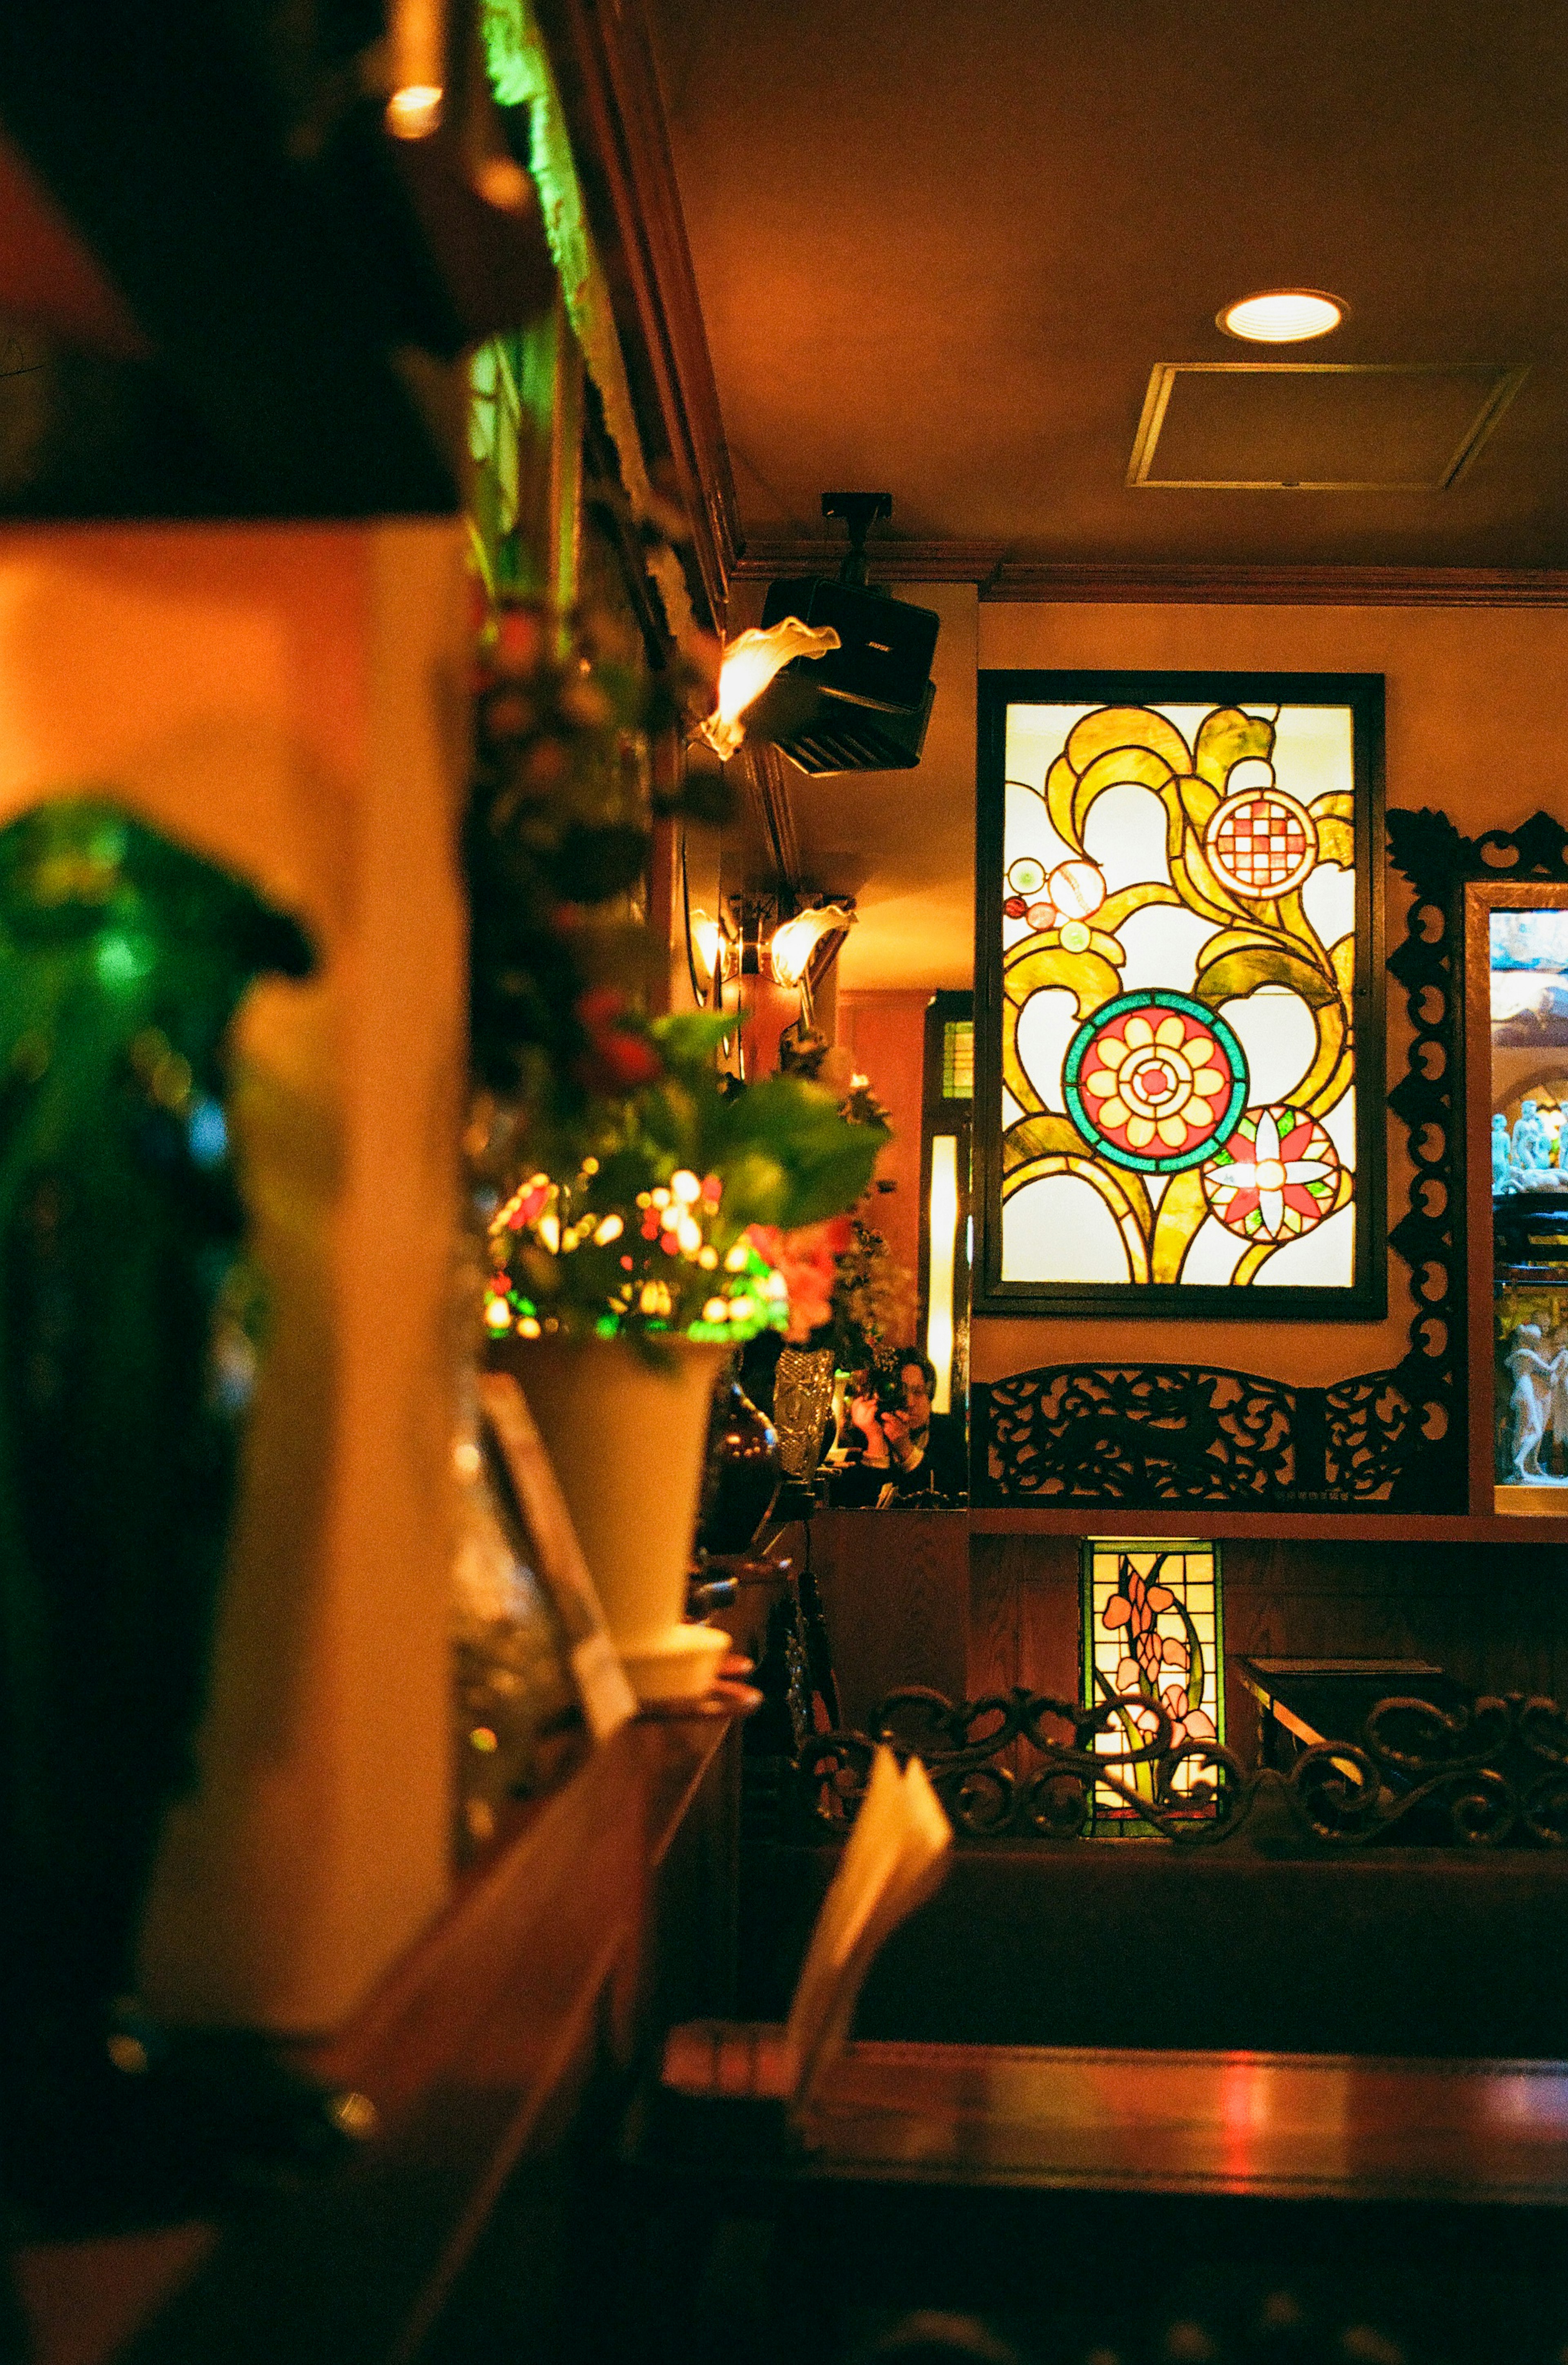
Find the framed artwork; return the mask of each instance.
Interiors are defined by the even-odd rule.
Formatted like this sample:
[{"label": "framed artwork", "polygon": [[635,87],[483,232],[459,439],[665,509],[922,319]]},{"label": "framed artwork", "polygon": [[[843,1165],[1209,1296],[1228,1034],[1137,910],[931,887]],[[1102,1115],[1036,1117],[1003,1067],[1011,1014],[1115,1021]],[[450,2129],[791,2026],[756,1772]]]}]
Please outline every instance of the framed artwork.
[{"label": "framed artwork", "polygon": [[1382,677],[1009,672],[981,674],[975,1143],[981,1227],[976,1305],[986,1313],[1114,1310],[1217,1317],[1379,1319],[1384,1309],[1382,870]]}]

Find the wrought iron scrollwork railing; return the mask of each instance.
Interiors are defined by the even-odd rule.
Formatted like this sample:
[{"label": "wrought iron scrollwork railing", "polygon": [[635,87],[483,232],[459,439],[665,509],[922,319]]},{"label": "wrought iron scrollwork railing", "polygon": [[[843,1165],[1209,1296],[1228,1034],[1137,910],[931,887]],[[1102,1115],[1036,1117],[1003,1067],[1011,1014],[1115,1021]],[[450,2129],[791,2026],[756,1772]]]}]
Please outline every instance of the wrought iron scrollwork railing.
[{"label": "wrought iron scrollwork railing", "polygon": [[1372,1708],[1357,1740],[1325,1740],[1303,1750],[1287,1771],[1251,1768],[1215,1741],[1180,1738],[1167,1711],[1137,1693],[1088,1705],[1022,1689],[958,1704],[932,1690],[912,1687],[888,1695],[872,1721],[873,1731],[813,1734],[797,1760],[801,1798],[811,1819],[839,1830],[855,1817],[878,1741],[922,1759],[959,1836],[979,1839],[1071,1841],[1090,1833],[1109,1795],[1110,1811],[1180,1845],[1211,1846],[1234,1837],[1266,1794],[1281,1795],[1303,1833],[1331,1847],[1359,1846],[1388,1837],[1440,1844],[1568,1846],[1568,1710],[1547,1698],[1480,1698],[1473,1708],[1446,1710],[1418,1698],[1389,1697]]}]

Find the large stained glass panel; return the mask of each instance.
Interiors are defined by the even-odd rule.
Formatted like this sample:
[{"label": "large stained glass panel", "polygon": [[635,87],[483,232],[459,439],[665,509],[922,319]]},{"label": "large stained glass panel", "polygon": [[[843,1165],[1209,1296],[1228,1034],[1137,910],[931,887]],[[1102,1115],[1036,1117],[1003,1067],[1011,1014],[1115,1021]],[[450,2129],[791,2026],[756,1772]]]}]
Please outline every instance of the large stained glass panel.
[{"label": "large stained glass panel", "polygon": [[[1083,1699],[1091,1705],[1115,1696],[1126,1703],[1094,1742],[1097,1755],[1123,1759],[1159,1736],[1159,1708],[1170,1718],[1171,1747],[1224,1741],[1223,1640],[1217,1547],[1196,1540],[1154,1541],[1094,1538],[1084,1546],[1082,1625]],[[1182,1759],[1170,1773],[1170,1796],[1197,1805],[1215,1779],[1201,1755]],[[1093,1807],[1097,1829],[1126,1816],[1142,1827],[1135,1808],[1105,1783],[1096,1783]],[[1152,1763],[1117,1768],[1118,1779],[1139,1795],[1154,1800],[1159,1780]]]},{"label": "large stained glass panel", "polygon": [[984,1300],[991,1306],[1085,1301],[1180,1311],[1372,1317],[1381,1311],[1381,1089],[1375,975],[1374,813],[1382,702],[1381,678],[1007,675],[982,676],[982,1091],[978,1113],[989,1164]]}]

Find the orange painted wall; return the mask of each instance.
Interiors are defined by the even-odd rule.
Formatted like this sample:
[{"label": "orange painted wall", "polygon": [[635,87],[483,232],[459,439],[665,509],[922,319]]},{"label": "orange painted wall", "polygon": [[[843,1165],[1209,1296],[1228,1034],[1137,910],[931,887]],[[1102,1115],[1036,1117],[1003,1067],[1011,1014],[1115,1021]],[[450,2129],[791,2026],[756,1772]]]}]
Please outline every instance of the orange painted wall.
[{"label": "orange painted wall", "polygon": [[[1541,807],[1568,821],[1568,610],[1546,608],[1442,609],[995,604],[980,607],[980,665],[984,667],[1381,671],[1386,683],[1386,794],[1389,806],[1443,808],[1467,833],[1516,824]],[[1094,1358],[1209,1362],[1319,1384],[1395,1363],[1406,1350],[1412,1314],[1406,1266],[1390,1254],[1387,1317],[1381,1325],[1040,1317],[977,1320],[972,1329],[972,1373],[981,1381],[1050,1362]],[[1409,1175],[1403,1126],[1389,1120],[1388,1205],[1393,1221],[1406,1206]],[[1402,992],[1393,985],[1387,1002],[1388,1082],[1403,1075],[1410,1037]],[[1392,870],[1385,878],[1388,949],[1402,940],[1410,891]]]},{"label": "orange painted wall", "polygon": [[259,984],[235,1023],[232,1108],[255,1251],[268,1283],[268,1345],[250,1419],[195,1790],[174,1811],[143,1941],[142,1981],[154,2008],[174,2017],[307,2033],[336,2025],[444,1900],[451,1809],[449,1657],[457,1125],[464,1075],[464,913],[455,857],[466,656],[462,526],[453,520],[346,525],[10,527],[0,534],[0,821],[44,799],[90,788],[241,874],[307,923],[320,955],[315,978]]},{"label": "orange painted wall", "polygon": [[892,1182],[892,1192],[873,1190],[869,1216],[913,1279],[918,1269],[920,1207],[921,1126],[924,1016],[931,996],[924,989],[855,992],[840,989],[837,1003],[837,1042],[847,1050],[890,1112],[894,1138],[879,1163],[878,1182]]}]

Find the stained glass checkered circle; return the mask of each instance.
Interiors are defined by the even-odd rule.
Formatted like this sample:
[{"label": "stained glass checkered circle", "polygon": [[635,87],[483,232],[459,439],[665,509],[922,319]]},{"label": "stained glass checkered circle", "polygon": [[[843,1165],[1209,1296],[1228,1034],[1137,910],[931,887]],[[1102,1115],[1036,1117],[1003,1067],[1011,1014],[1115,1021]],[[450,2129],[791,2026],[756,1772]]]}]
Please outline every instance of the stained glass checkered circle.
[{"label": "stained glass checkered circle", "polygon": [[1249,899],[1277,898],[1305,881],[1317,860],[1317,834],[1313,818],[1297,800],[1276,788],[1246,790],[1226,801],[1212,816],[1205,834],[1205,850],[1212,867],[1227,886]]},{"label": "stained glass checkered circle", "polygon": [[1098,1154],[1113,1164],[1148,1172],[1174,1172],[1204,1162],[1236,1126],[1247,1097],[1247,1066],[1242,1046],[1230,1027],[1205,1005],[1171,990],[1126,993],[1104,1004],[1080,1026],[1070,1046],[1063,1071],[1065,1097],[1075,1126]]}]

